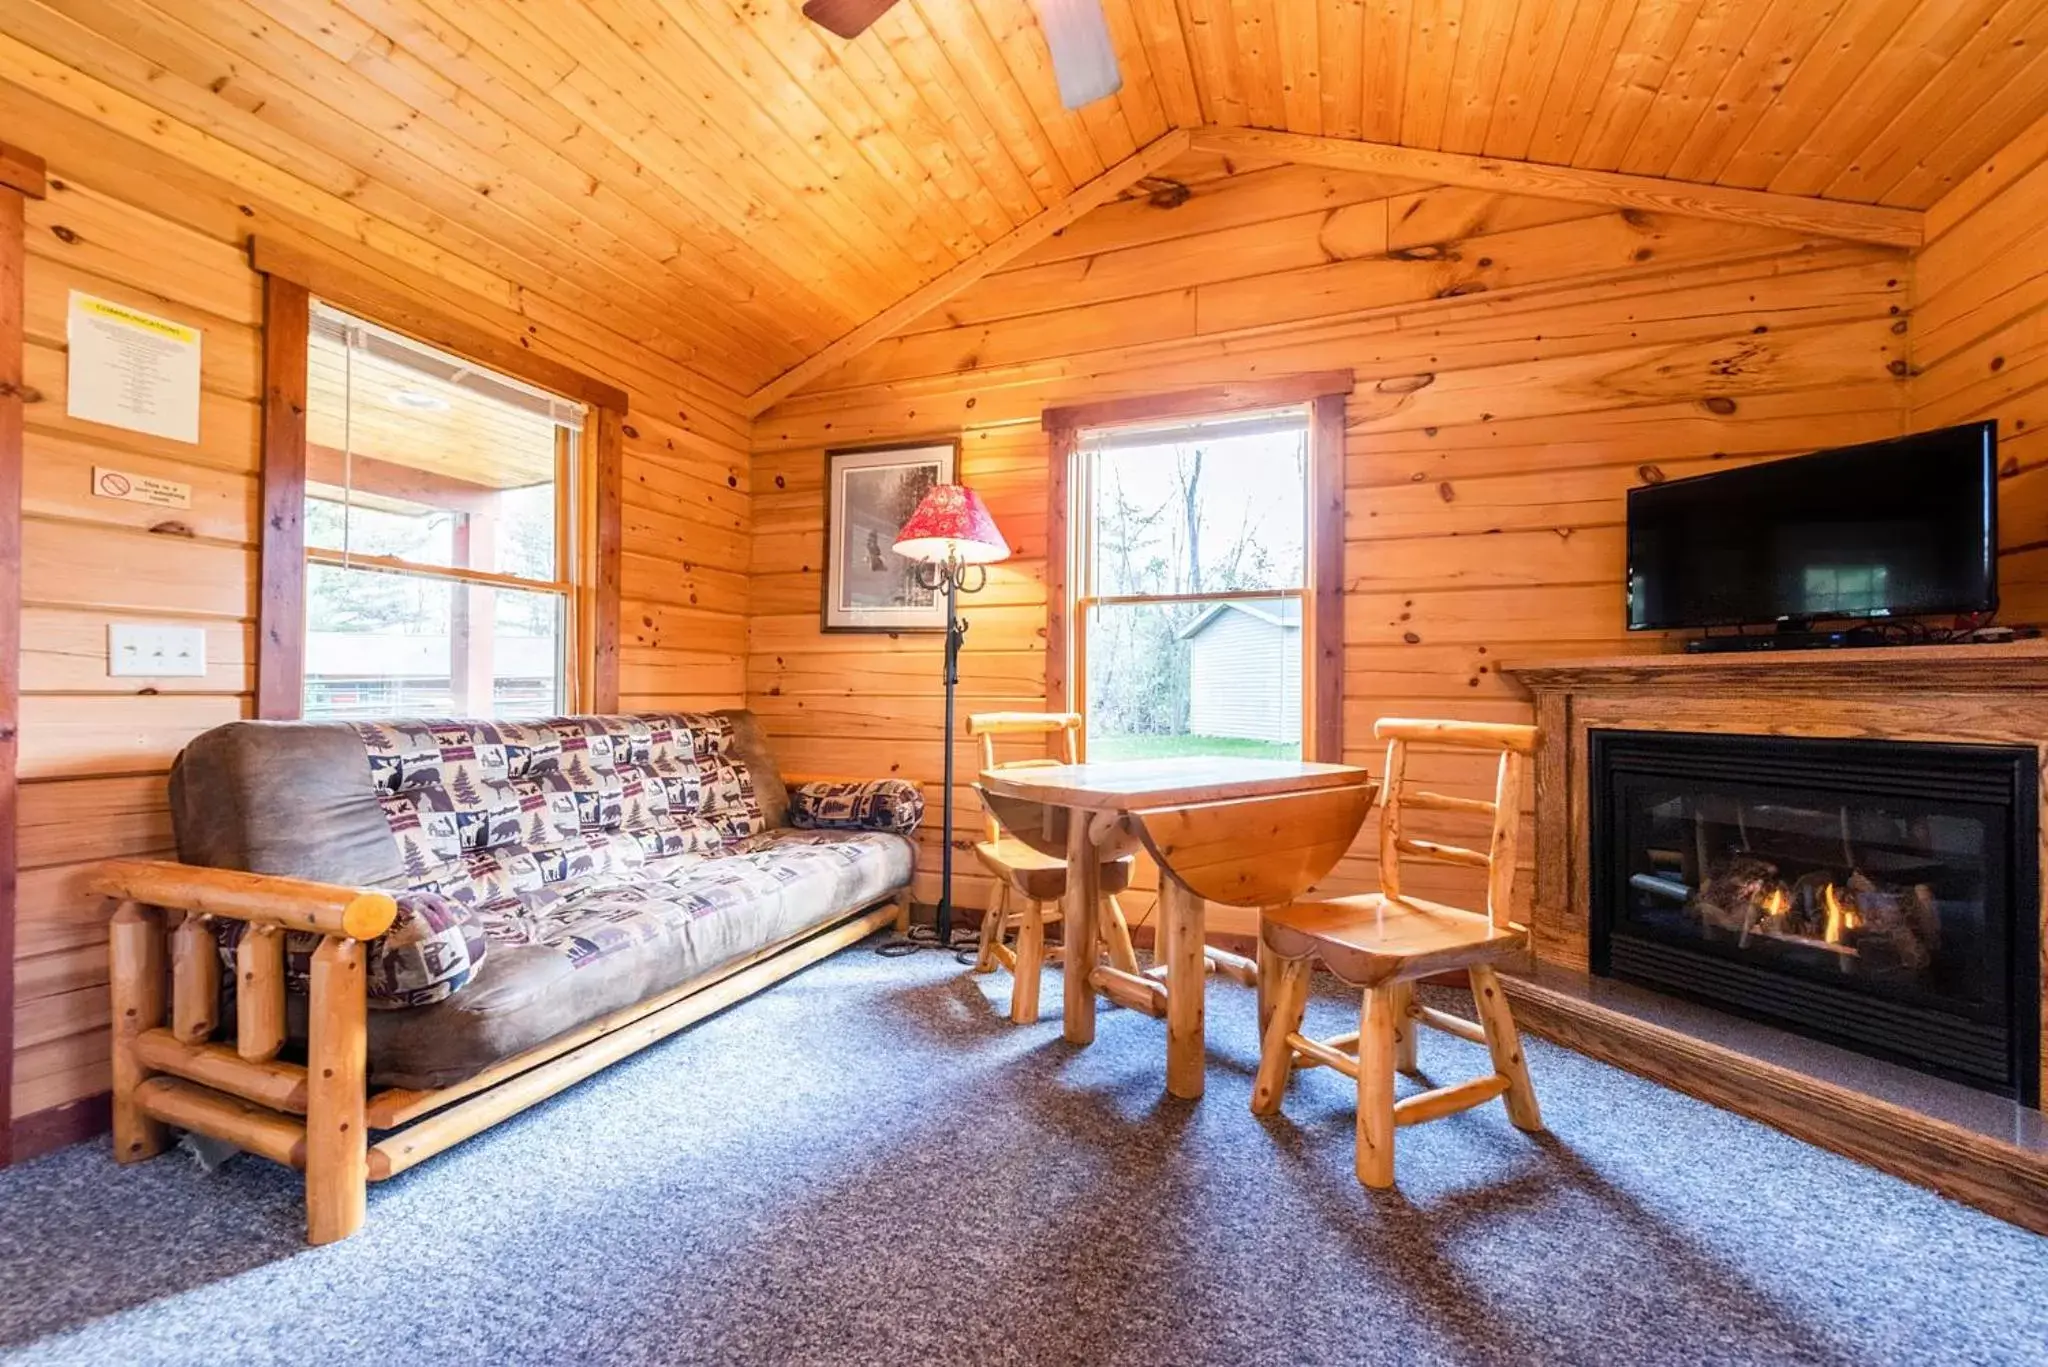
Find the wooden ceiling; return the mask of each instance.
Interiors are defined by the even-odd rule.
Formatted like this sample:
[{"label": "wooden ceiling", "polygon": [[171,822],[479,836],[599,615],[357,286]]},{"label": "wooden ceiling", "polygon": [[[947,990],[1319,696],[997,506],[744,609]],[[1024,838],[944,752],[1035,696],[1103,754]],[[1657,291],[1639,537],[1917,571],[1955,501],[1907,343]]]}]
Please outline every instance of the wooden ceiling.
[{"label": "wooden ceiling", "polygon": [[747,394],[989,249],[1176,127],[1243,126],[1921,209],[2048,108],[2048,0],[1105,0],[1126,80],[1121,94],[1074,114],[1062,109],[1030,0],[904,0],[859,40],[843,43],[802,20],[795,0],[10,0],[0,8],[0,77],[35,88],[60,78],[37,66],[39,53],[532,289],[601,297],[614,325],[738,394]]}]

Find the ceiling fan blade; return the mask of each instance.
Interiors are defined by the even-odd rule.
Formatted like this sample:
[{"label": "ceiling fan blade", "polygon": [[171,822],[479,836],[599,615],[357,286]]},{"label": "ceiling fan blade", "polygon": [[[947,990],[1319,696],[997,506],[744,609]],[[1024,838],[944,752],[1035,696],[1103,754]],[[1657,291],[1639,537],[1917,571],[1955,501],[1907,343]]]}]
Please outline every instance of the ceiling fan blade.
[{"label": "ceiling fan blade", "polygon": [[806,0],[801,11],[806,18],[844,39],[856,38],[895,4],[897,0]]},{"label": "ceiling fan blade", "polygon": [[1046,36],[1063,105],[1072,111],[1116,93],[1123,84],[1101,0],[1034,0]]}]

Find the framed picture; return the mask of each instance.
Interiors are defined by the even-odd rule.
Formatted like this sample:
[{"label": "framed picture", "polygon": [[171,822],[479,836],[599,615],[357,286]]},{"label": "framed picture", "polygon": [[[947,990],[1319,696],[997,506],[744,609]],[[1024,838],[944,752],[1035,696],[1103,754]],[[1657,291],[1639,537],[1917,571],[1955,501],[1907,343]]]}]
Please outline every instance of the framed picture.
[{"label": "framed picture", "polygon": [[826,548],[822,627],[827,632],[944,632],[946,624],[944,595],[917,585],[916,564],[892,550],[898,532],[933,485],[954,482],[959,442],[955,440],[888,447],[827,451],[826,510]]}]

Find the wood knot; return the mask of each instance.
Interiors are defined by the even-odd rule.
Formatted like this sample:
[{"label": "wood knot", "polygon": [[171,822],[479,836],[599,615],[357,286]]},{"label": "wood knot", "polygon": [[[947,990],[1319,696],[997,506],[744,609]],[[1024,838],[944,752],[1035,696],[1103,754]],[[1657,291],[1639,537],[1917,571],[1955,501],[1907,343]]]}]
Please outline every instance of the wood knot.
[{"label": "wood knot", "polygon": [[187,524],[181,521],[171,520],[152,525],[148,530],[153,534],[181,537],[190,539],[196,537],[194,530]]},{"label": "wood knot", "polygon": [[80,239],[78,234],[67,226],[61,225],[53,225],[50,230],[53,236],[68,245],[76,245]]},{"label": "wood knot", "polygon": [[1403,632],[1403,639],[1405,643],[1413,645],[1421,643],[1421,637],[1416,633],[1412,631]]},{"label": "wood knot", "polygon": [[1663,471],[1656,465],[1647,463],[1639,466],[1637,472],[1640,478],[1645,484],[1652,485],[1660,484],[1666,481],[1667,477]]},{"label": "wood knot", "polygon": [[1436,377],[1434,373],[1422,373],[1413,375],[1389,377],[1378,381],[1375,386],[1376,393],[1395,395],[1414,393],[1434,383]]},{"label": "wood knot", "polygon": [[1486,292],[1489,287],[1482,281],[1467,281],[1455,284],[1438,291],[1436,297],[1443,300]]},{"label": "wood knot", "polygon": [[1418,246],[1393,249],[1386,254],[1390,260],[1417,262],[1432,262],[1458,259],[1457,255],[1442,245],[1434,244],[1426,244]]},{"label": "wood knot", "polygon": [[1705,398],[1700,402],[1707,411],[1725,417],[1734,414],[1737,410],[1737,404],[1735,400],[1726,396],[1715,395]]},{"label": "wood knot", "polygon": [[1455,500],[1455,493],[1452,483],[1448,481],[1438,483],[1438,492],[1442,501],[1449,504]]}]

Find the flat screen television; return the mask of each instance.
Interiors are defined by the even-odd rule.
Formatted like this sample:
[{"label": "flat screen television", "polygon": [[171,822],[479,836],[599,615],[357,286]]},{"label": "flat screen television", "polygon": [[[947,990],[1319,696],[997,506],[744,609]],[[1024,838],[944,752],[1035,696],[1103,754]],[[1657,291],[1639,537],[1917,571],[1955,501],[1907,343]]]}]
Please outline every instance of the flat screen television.
[{"label": "flat screen television", "polygon": [[1628,617],[1630,630],[1661,630],[1923,615],[1988,613],[1996,610],[1996,423],[1987,421],[1631,489],[1627,499]]}]

